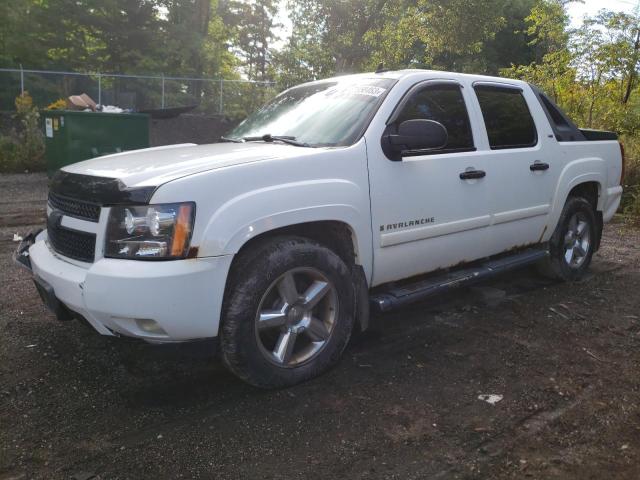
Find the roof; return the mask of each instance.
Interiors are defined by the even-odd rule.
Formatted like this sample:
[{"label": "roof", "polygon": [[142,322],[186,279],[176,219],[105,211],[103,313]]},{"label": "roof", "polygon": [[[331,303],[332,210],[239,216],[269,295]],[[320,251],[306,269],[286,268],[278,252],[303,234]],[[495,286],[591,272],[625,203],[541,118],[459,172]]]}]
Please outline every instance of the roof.
[{"label": "roof", "polygon": [[401,70],[390,70],[377,73],[375,72],[370,72],[354,74],[342,75],[330,78],[324,79],[326,81],[350,78],[370,78],[374,77],[395,79],[397,80],[421,74],[432,74],[435,76],[445,76],[449,78],[456,79],[455,78],[479,81],[496,82],[524,83],[520,80],[494,76],[443,71],[439,70],[417,69],[403,69]]}]

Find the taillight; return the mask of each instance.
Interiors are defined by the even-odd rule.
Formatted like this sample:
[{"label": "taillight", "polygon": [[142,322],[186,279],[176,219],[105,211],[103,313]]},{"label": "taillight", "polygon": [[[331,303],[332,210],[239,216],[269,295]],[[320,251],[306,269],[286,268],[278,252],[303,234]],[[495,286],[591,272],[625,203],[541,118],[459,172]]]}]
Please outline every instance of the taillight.
[{"label": "taillight", "polygon": [[625,174],[625,153],[623,144],[620,141],[619,143],[621,154],[621,168],[620,185],[623,185]]}]

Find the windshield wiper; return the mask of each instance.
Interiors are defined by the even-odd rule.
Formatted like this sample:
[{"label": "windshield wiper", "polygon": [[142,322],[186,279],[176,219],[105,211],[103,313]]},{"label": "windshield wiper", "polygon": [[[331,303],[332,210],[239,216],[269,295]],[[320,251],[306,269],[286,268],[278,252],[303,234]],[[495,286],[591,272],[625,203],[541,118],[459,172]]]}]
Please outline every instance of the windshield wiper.
[{"label": "windshield wiper", "polygon": [[241,143],[245,143],[243,139],[221,136],[220,139],[223,142]]},{"label": "windshield wiper", "polygon": [[296,140],[294,136],[284,136],[265,134],[261,136],[249,137],[243,137],[243,141],[259,141],[270,142],[279,141],[288,144],[296,146],[305,147],[311,147],[308,143],[304,142],[300,142]]}]

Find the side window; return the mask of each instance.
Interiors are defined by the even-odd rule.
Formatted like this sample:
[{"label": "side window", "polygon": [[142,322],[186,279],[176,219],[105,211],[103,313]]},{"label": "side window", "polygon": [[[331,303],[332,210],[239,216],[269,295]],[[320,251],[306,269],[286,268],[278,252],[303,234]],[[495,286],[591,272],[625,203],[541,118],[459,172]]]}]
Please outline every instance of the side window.
[{"label": "side window", "polygon": [[540,97],[544,106],[549,114],[553,123],[558,127],[565,127],[570,126],[566,120],[555,105],[543,94],[541,94]]},{"label": "side window", "polygon": [[564,112],[557,106],[543,93],[534,89],[534,91],[539,99],[553,130],[556,140],[564,142],[569,141],[578,141],[585,140],[584,135],[580,131]]},{"label": "side window", "polygon": [[428,153],[443,153],[454,151],[472,150],[474,146],[471,128],[464,99],[458,85],[441,84],[427,87],[413,94],[411,98],[406,102],[395,123],[398,124],[406,120],[421,119],[433,120],[439,122],[448,130],[448,143],[442,148]]},{"label": "side window", "polygon": [[489,86],[476,86],[475,91],[480,105],[486,128],[491,149],[522,148],[534,146],[537,142],[537,134],[535,126],[522,92],[518,89]]}]

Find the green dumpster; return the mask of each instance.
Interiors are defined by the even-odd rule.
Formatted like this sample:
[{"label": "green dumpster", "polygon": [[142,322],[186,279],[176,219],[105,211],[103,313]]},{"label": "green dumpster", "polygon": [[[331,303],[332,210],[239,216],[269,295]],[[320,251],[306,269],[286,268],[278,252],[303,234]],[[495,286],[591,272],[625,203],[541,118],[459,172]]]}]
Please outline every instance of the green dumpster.
[{"label": "green dumpster", "polygon": [[61,167],[84,160],[112,153],[149,147],[149,116],[145,114],[121,113],[123,114],[93,112],[53,110],[41,112],[44,122],[45,146],[45,153],[47,164],[47,172],[50,176]]}]

